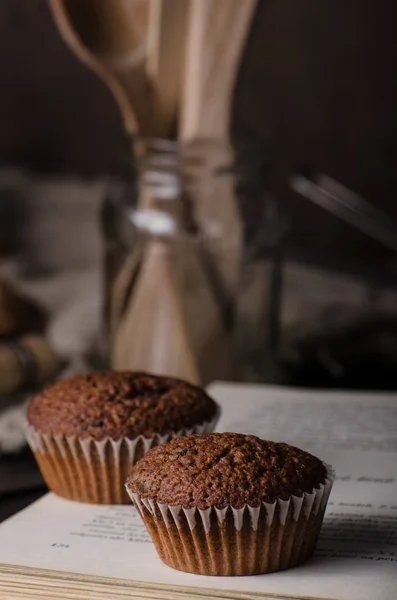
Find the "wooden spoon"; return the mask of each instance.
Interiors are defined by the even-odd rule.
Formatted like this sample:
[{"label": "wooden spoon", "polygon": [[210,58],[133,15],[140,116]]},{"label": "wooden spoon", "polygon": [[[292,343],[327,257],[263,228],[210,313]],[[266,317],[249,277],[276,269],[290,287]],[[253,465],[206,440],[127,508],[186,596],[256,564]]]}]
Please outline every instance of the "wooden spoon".
[{"label": "wooden spoon", "polygon": [[190,240],[151,237],[147,241],[142,262],[128,303],[119,323],[114,339],[113,367],[117,369],[132,369],[170,375],[205,385],[217,378],[229,379],[233,377],[231,347],[223,325],[221,316],[194,242]]},{"label": "wooden spoon", "polygon": [[75,55],[102,79],[112,92],[123,116],[126,129],[131,135],[142,129],[147,135],[151,135],[152,101],[151,87],[145,70],[146,42],[149,14],[149,4],[147,0],[49,0],[55,21],[62,36]]},{"label": "wooden spoon", "polygon": [[172,240],[161,239],[155,240],[151,239],[148,244],[139,274],[128,306],[120,323],[115,342],[112,366],[117,369],[143,370],[158,374],[179,377],[194,383],[200,383],[199,370],[181,299],[183,292],[180,288],[176,274]]},{"label": "wooden spoon", "polygon": [[189,33],[187,41],[182,110],[181,115],[181,140],[189,140],[197,138],[224,139],[227,135],[229,126],[232,97],[243,50],[258,0],[191,0],[188,18],[188,29]]},{"label": "wooden spoon", "polygon": [[147,72],[154,88],[154,114],[156,135],[162,137],[176,137],[178,114],[181,99],[186,37],[187,18],[189,2],[185,0],[150,0],[150,5],[147,56]]},{"label": "wooden spoon", "polygon": [[206,231],[209,226],[219,226],[221,240],[218,249],[213,252],[214,266],[219,275],[219,287],[223,289],[231,302],[235,297],[239,281],[243,251],[243,239],[242,224],[235,199],[234,181],[232,176],[216,174],[219,167],[230,164],[232,155],[227,142],[233,94],[244,47],[258,0],[191,0],[188,18],[189,35],[187,45],[180,129],[180,137],[187,153],[195,154],[195,147],[204,158],[199,177],[204,182],[194,206],[195,218],[201,230]]}]

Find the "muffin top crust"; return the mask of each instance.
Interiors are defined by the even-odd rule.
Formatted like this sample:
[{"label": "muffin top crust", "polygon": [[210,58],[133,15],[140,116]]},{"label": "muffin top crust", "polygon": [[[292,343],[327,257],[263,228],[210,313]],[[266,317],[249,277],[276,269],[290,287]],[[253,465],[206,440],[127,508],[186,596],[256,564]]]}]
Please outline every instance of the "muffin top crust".
[{"label": "muffin top crust", "polygon": [[91,437],[98,441],[109,437],[116,440],[126,437],[132,439],[140,435],[150,438],[157,434],[162,435],[190,428],[194,426],[214,419],[218,411],[217,405],[206,393],[203,389],[178,379],[152,375],[140,372],[129,372],[104,371],[89,373],[81,376],[60,380],[37,395],[31,401],[27,414],[28,423],[43,434],[85,437]]},{"label": "muffin top crust", "polygon": [[130,491],[161,503],[188,508],[197,507],[202,510],[213,506],[221,508],[231,505],[235,508],[241,508],[246,504],[257,507],[261,502],[273,502],[277,497],[286,500],[293,495],[300,496],[305,492],[311,492],[325,482],[327,471],[324,465],[319,459],[304,451],[284,443],[278,443],[262,440],[255,436],[232,433],[216,433],[212,434],[198,434],[173,440],[152,449],[133,467],[127,482]]}]

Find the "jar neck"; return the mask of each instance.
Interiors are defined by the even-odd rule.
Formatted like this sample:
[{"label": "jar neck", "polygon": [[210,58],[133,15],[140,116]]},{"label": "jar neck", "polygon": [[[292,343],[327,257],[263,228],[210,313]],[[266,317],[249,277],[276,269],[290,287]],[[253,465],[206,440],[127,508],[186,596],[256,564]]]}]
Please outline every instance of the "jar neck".
[{"label": "jar neck", "polygon": [[137,170],[138,187],[145,207],[152,202],[158,204],[175,201],[180,197],[182,185],[181,178],[181,163],[178,148],[178,143],[165,140],[135,138],[133,142],[134,153]]},{"label": "jar neck", "polygon": [[179,146],[177,142],[159,139],[151,139],[133,138],[133,152],[136,166],[138,199],[133,220],[140,230],[148,233],[155,231],[163,225],[167,229],[182,232],[185,228],[184,197]]},{"label": "jar neck", "polygon": [[[161,211],[175,219],[175,223],[179,232],[197,233],[203,227],[202,210],[202,203],[214,202],[213,194],[219,183],[221,188],[219,193],[227,196],[231,194],[229,187],[232,183],[234,163],[232,150],[229,144],[211,140],[198,140],[181,144],[176,141],[136,137],[131,140],[136,169],[136,177],[138,193],[137,211]],[[211,213],[216,217],[217,213],[215,206]],[[208,207],[203,211],[211,214]],[[219,181],[225,181],[226,185]]]}]

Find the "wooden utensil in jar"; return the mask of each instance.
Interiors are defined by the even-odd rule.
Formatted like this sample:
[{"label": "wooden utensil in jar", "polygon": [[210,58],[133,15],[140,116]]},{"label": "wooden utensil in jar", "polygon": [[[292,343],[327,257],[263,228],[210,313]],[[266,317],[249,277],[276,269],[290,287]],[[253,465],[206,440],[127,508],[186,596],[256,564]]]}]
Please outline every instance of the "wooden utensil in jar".
[{"label": "wooden utensil in jar", "polygon": [[219,249],[213,252],[214,265],[219,274],[220,284],[232,302],[238,286],[243,250],[242,226],[235,197],[233,176],[215,174],[220,166],[230,164],[230,149],[228,145],[228,132],[234,88],[245,44],[258,0],[191,0],[188,21],[189,33],[187,43],[182,105],[180,123],[180,139],[189,152],[194,155],[196,146],[204,159],[201,176],[209,181],[201,189],[201,193],[194,207],[196,221],[204,232],[211,226],[219,227],[220,240]]},{"label": "wooden utensil in jar", "polygon": [[77,57],[103,80],[113,94],[122,114],[127,132],[133,135],[142,130],[151,134],[152,102],[151,86],[146,73],[146,43],[149,14],[149,0],[73,0],[49,0],[55,21],[64,40]]},{"label": "wooden utensil in jar", "polygon": [[143,251],[143,259],[129,300],[119,323],[114,340],[113,368],[142,370],[179,377],[195,383],[206,384],[217,378],[232,378],[231,350],[220,313],[194,241],[180,237],[177,232],[171,236],[150,236]]},{"label": "wooden utensil in jar", "polygon": [[221,139],[227,138],[233,92],[244,47],[258,0],[190,0],[190,8],[188,18],[188,30],[180,128],[180,136],[183,141],[200,138]]},{"label": "wooden utensil in jar", "polygon": [[183,292],[179,286],[176,274],[173,248],[174,242],[170,239],[160,238],[150,239],[144,252],[144,258],[129,302],[119,325],[115,340],[112,366],[117,369],[143,370],[158,374],[168,375],[182,378],[193,383],[200,383],[199,370],[181,300]]},{"label": "wooden utensil in jar", "polygon": [[175,138],[177,133],[178,117],[182,92],[182,85],[185,51],[187,19],[189,2],[185,0],[150,0],[147,54],[147,74],[153,86],[153,109],[154,129],[156,136],[171,138]]}]

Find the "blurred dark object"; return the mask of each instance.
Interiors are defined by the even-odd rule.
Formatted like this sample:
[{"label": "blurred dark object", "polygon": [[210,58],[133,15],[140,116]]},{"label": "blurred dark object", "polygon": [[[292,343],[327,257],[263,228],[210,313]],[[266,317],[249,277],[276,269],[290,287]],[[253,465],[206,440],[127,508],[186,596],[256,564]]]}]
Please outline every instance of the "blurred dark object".
[{"label": "blurred dark object", "polygon": [[329,334],[314,336],[297,344],[294,349],[296,359],[292,362],[283,365],[286,383],[295,386],[326,388],[374,390],[397,390],[397,320],[381,317],[360,321],[354,324],[334,328],[332,322],[329,323]]},{"label": "blurred dark object", "polygon": [[30,450],[27,447],[20,452],[15,454],[3,455],[0,461],[0,522],[25,507],[45,493],[47,490],[36,463]]},{"label": "blurred dark object", "polygon": [[377,241],[393,252],[397,252],[397,225],[391,217],[368,202],[361,196],[350,190],[332,178],[322,173],[311,172],[308,167],[290,178],[290,182],[293,190],[322,208],[371,238]]},{"label": "blurred dark object", "polygon": [[44,487],[44,483],[39,470],[31,452],[26,446],[25,449],[16,454],[2,455],[0,462],[0,506],[4,496],[8,494],[12,494]]},{"label": "blurred dark object", "polygon": [[16,338],[0,341],[0,394],[6,395],[24,389],[34,389],[43,385],[55,377],[60,372],[61,366],[61,361],[49,342],[44,338],[30,334]]},{"label": "blurred dark object", "polygon": [[0,280],[0,337],[14,335],[22,332],[31,331],[39,332],[43,330],[46,320],[46,316],[43,310],[36,303],[22,295],[7,282]]},{"label": "blurred dark object", "polygon": [[[327,326],[326,333],[305,338],[295,346],[294,353],[299,357],[294,365],[287,368],[287,381],[292,385],[309,385],[313,387],[383,390],[397,389],[397,382],[395,376],[397,365],[397,322],[395,316],[379,315],[371,315],[341,326],[331,318]],[[305,168],[290,178],[292,189],[321,208],[337,217],[352,227],[352,231],[357,230],[393,252],[397,252],[397,226],[392,217],[376,207],[329,176]],[[391,269],[378,272],[367,270],[366,274],[368,283],[373,286],[375,281],[383,284],[396,282],[396,274],[393,262]]]},{"label": "blurred dark object", "polygon": [[23,227],[23,223],[26,216],[23,204],[23,197],[15,187],[1,186],[0,193],[0,257],[12,255],[18,251],[21,243],[20,236]]},{"label": "blurred dark object", "polygon": [[42,488],[33,490],[15,494],[6,495],[0,499],[0,522],[10,517],[31,504],[42,496],[48,491],[47,488]]}]

